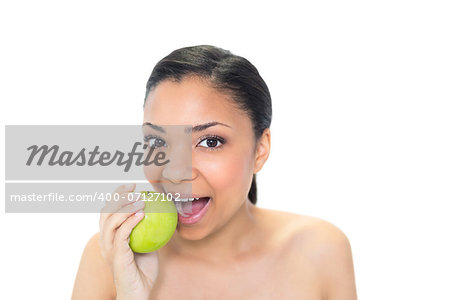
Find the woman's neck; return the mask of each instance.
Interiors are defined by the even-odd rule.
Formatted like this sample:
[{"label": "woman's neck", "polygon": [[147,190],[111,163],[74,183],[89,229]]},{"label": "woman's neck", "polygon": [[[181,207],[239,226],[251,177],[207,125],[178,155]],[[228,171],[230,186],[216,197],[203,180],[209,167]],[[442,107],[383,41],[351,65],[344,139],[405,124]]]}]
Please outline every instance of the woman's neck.
[{"label": "woman's neck", "polygon": [[245,200],[235,215],[221,228],[200,240],[187,240],[176,234],[172,238],[168,245],[170,249],[180,255],[194,259],[205,260],[216,262],[222,262],[250,251],[256,245],[259,238],[257,235],[257,220],[254,215],[258,213],[258,208],[248,200]]}]

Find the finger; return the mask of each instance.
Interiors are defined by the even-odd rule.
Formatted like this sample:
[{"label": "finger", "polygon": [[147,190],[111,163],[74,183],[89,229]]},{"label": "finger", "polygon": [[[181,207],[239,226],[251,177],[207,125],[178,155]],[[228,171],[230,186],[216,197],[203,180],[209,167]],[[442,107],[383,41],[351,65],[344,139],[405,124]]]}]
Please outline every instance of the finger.
[{"label": "finger", "polygon": [[115,237],[116,231],[123,223],[126,219],[138,211],[143,209],[145,206],[145,201],[137,201],[131,205],[123,206],[118,212],[114,213],[106,220],[104,224],[103,237],[103,242],[105,246],[108,250],[112,248]]},{"label": "finger", "polygon": [[114,212],[120,209],[121,207],[139,199],[141,193],[134,193],[134,195],[129,196],[128,194],[134,191],[135,185],[133,182],[132,184],[122,185],[115,189],[113,193],[111,201],[107,201],[104,206],[101,210],[101,213],[99,223],[99,227],[102,228],[104,221]]},{"label": "finger", "polygon": [[145,215],[143,211],[138,211],[137,213],[132,215],[125,220],[117,230],[114,239],[114,245],[113,245],[117,252],[115,254],[119,255],[119,256],[124,254],[130,250],[129,245],[129,236],[133,228],[143,219]]},{"label": "finger", "polygon": [[111,200],[110,201],[106,201],[104,206],[101,211],[102,213],[105,212],[112,212],[108,209],[110,209],[112,205],[119,201],[123,201],[124,200],[122,194],[123,194],[134,191],[135,185],[134,183],[130,184],[125,184],[121,185],[114,190],[111,196]]},{"label": "finger", "polygon": [[130,184],[125,184],[121,185],[117,188],[116,188],[114,192],[120,194],[134,191],[135,187],[135,183],[128,183]]},{"label": "finger", "polygon": [[103,207],[101,211],[99,223],[100,228],[100,232],[101,230],[106,219],[107,219],[114,213],[118,211],[123,207],[133,203],[140,199],[142,194],[138,193],[127,193],[125,194],[121,194],[119,199],[117,200],[112,200]]}]

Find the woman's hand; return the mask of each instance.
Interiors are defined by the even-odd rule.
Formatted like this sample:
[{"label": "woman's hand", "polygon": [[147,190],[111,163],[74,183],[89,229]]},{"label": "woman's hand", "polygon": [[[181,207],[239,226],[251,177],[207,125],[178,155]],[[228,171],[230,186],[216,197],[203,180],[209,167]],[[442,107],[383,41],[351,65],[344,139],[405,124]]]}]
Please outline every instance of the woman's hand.
[{"label": "woman's hand", "polygon": [[142,254],[133,252],[129,246],[129,236],[132,230],[144,216],[143,209],[146,203],[140,199],[139,194],[133,192],[136,184],[129,184],[118,187],[114,192],[120,195],[120,201],[109,201],[102,210],[100,220],[100,246],[103,257],[106,259],[113,273],[114,281],[118,300],[132,299],[133,300],[148,299],[158,273],[158,258],[156,252]]}]

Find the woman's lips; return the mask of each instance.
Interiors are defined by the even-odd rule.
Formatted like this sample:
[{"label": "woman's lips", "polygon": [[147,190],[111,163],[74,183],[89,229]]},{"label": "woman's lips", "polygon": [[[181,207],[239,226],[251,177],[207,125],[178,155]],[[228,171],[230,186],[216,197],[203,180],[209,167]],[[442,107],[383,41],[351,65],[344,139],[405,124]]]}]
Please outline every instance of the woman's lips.
[{"label": "woman's lips", "polygon": [[182,211],[182,213],[178,212],[178,219],[179,223],[189,225],[197,223],[204,216],[207,211],[212,200],[210,197],[205,197],[198,200],[195,200],[191,202],[193,203],[182,204],[184,203],[177,204],[177,208],[179,208],[179,210],[182,205],[193,205],[189,208],[192,210],[188,212]]}]

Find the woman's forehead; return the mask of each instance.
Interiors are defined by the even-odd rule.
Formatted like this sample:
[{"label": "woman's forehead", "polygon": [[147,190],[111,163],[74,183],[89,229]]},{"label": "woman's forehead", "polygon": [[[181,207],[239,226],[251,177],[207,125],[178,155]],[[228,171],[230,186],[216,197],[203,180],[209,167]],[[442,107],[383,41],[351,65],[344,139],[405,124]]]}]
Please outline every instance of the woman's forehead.
[{"label": "woman's forehead", "polygon": [[193,124],[202,123],[202,121],[216,120],[225,122],[240,123],[243,112],[238,109],[231,96],[214,88],[204,80],[192,78],[186,78],[179,82],[171,81],[167,80],[160,83],[149,94],[144,107],[144,122],[150,122],[158,124],[182,124]]}]

